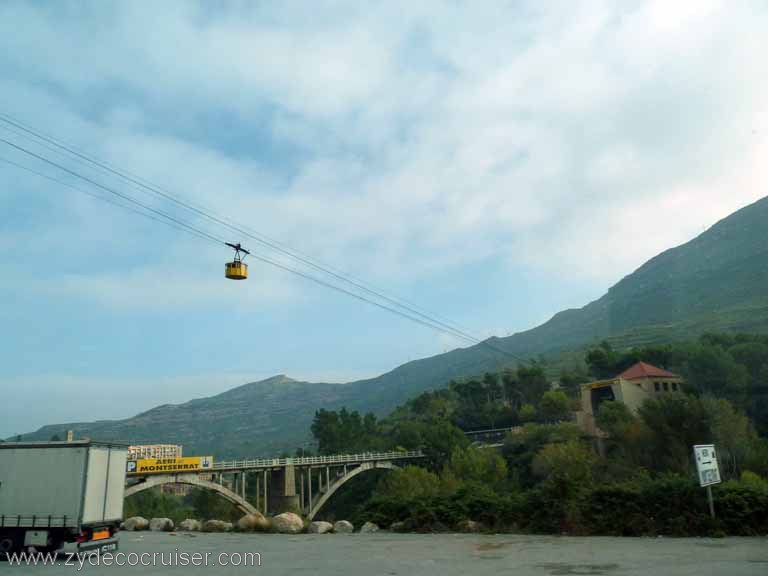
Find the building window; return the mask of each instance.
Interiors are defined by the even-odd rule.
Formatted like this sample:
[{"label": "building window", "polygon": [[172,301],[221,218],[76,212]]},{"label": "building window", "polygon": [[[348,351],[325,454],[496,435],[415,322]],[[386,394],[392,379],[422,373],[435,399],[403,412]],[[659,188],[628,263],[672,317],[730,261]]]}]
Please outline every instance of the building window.
[{"label": "building window", "polygon": [[657,382],[654,382],[654,387],[656,392],[659,392],[660,390],[660,384],[657,380]]},{"label": "building window", "polygon": [[664,382],[663,385],[664,391],[669,391],[669,382]]},{"label": "building window", "polygon": [[672,385],[672,389],[673,391],[677,391],[678,389],[678,384],[675,382],[673,382]]}]

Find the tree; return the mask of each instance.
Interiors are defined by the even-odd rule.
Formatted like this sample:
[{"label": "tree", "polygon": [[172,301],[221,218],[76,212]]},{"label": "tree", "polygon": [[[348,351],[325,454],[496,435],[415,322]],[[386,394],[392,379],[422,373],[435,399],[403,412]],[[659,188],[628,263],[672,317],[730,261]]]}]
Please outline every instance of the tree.
[{"label": "tree", "polygon": [[746,416],[736,410],[727,400],[710,397],[705,397],[700,400],[704,411],[707,415],[713,442],[719,451],[719,458],[722,468],[721,472],[724,478],[738,478],[745,466],[750,462],[750,458],[755,452],[759,439],[753,427]]},{"label": "tree", "polygon": [[537,413],[536,408],[532,405],[527,403],[522,405],[518,413],[519,420],[524,423],[531,422],[535,421],[537,417]]},{"label": "tree", "polygon": [[589,377],[583,369],[577,368],[575,369],[565,370],[561,371],[559,381],[560,387],[570,398],[575,398],[579,397],[581,384],[591,381]]},{"label": "tree", "polygon": [[504,480],[507,475],[507,463],[495,450],[472,447],[458,448],[453,453],[445,471],[446,474],[464,482],[471,482],[493,486]]},{"label": "tree", "polygon": [[585,360],[588,366],[590,372],[593,377],[599,379],[609,378],[616,375],[615,368],[617,360],[617,355],[610,343],[604,340],[598,348],[589,350],[586,355]]},{"label": "tree", "polygon": [[50,439],[51,442],[57,442],[61,440],[58,434],[53,434]]},{"label": "tree", "polygon": [[401,501],[406,501],[418,498],[428,498],[436,495],[440,489],[440,481],[437,475],[423,468],[411,466],[400,469],[396,469],[385,475],[380,481],[376,489],[376,496]]},{"label": "tree", "polygon": [[537,405],[544,393],[550,389],[550,387],[543,370],[541,366],[534,365],[529,367],[523,366],[518,367],[517,372],[517,379],[519,384],[519,388],[526,402]]},{"label": "tree", "polygon": [[669,394],[645,401],[638,411],[640,417],[649,430],[647,453],[655,470],[689,474],[692,470],[691,450],[693,445],[713,442],[713,436],[708,414],[699,399],[692,396],[680,394]]},{"label": "tree", "polygon": [[532,470],[532,461],[543,446],[553,443],[563,443],[571,441],[579,441],[581,437],[581,430],[574,424],[569,422],[557,424],[526,424],[521,432],[511,432],[505,439],[502,449],[502,454],[507,462],[510,477],[525,489],[535,484],[535,477]]},{"label": "tree", "polygon": [[543,394],[539,407],[540,415],[544,422],[553,423],[569,419],[571,412],[570,400],[566,394],[559,390],[550,390]]},{"label": "tree", "polygon": [[600,429],[612,436],[618,435],[623,428],[636,420],[636,419],[627,406],[623,402],[609,401],[601,403],[595,416],[595,422]]},{"label": "tree", "polygon": [[738,405],[742,405],[749,382],[749,373],[746,367],[737,364],[727,351],[719,347],[703,345],[691,354],[684,367],[686,378],[686,388],[699,394],[706,394],[728,399]]},{"label": "tree", "polygon": [[398,423],[394,428],[392,434],[395,446],[409,450],[414,450],[422,447],[423,441],[424,424],[414,421],[404,421]]},{"label": "tree", "polygon": [[439,420],[425,427],[423,435],[424,446],[423,449],[433,470],[441,470],[449,460],[454,450],[467,446],[469,442],[464,432],[446,420]]},{"label": "tree", "polygon": [[536,475],[557,488],[559,493],[565,497],[575,490],[587,488],[591,480],[596,457],[592,450],[580,442],[571,440],[567,442],[546,444],[536,455],[533,461],[533,470]]},{"label": "tree", "polygon": [[311,427],[311,431],[318,445],[318,453],[325,454],[333,453],[338,451],[341,443],[341,427],[338,414],[334,411],[329,411],[322,409],[316,412]]}]

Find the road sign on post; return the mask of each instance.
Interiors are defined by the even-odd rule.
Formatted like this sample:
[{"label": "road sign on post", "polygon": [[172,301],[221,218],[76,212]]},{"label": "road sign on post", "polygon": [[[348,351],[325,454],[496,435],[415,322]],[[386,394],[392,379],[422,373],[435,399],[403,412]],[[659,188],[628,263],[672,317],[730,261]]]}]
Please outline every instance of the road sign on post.
[{"label": "road sign on post", "polygon": [[715,445],[694,445],[694,453],[700,485],[707,488],[707,493],[710,513],[713,518],[715,517],[714,504],[711,489],[711,485],[716,484],[721,482],[715,448]]}]

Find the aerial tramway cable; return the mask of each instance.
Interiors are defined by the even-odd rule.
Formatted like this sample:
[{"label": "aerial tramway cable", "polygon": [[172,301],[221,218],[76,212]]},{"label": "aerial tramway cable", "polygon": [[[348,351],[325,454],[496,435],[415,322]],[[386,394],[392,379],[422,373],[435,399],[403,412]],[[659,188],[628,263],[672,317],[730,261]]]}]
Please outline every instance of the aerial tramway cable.
[{"label": "aerial tramway cable", "polygon": [[[314,259],[295,250],[286,247],[276,240],[251,231],[248,227],[221,216],[214,214],[208,209],[181,199],[175,195],[148,181],[125,170],[119,169],[103,161],[94,158],[57,139],[33,129],[23,123],[0,112],[0,120],[72,155],[81,161],[85,161],[130,183],[173,202],[187,210],[248,237],[267,247],[353,286],[422,318],[435,323],[465,338],[478,342],[479,340],[454,323],[448,321],[431,312],[419,310],[418,306],[403,299],[390,296],[377,289],[366,282],[334,269],[327,265],[319,263]],[[46,144],[41,144],[50,150],[55,150]]]},{"label": "aerial tramway cable", "polygon": [[[0,120],[13,125],[102,169],[167,199],[217,224],[239,232],[270,248],[368,293],[397,307],[388,306],[330,282],[261,255],[253,254],[253,258],[316,283],[438,331],[445,333],[474,344],[482,344],[489,349],[522,362],[529,361],[495,346],[426,313],[366,286],[363,282],[351,279],[327,266],[316,263],[310,258],[282,246],[278,242],[250,232],[241,226],[209,213],[177,198],[151,184],[145,184],[140,178],[126,174],[58,142],[54,139],[34,131],[0,114]],[[125,193],[118,191],[6,139],[0,138],[1,142],[21,152],[50,165],[139,207],[145,211],[139,210],[85,190],[2,157],[4,162],[133,212],[210,241],[231,246],[228,242],[173,215],[146,204]]]}]

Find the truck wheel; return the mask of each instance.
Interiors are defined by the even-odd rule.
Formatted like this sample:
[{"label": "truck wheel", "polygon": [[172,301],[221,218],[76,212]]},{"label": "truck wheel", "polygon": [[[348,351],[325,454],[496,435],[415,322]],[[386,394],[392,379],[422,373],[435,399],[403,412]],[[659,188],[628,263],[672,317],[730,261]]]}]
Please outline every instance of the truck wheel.
[{"label": "truck wheel", "polygon": [[12,534],[4,533],[6,534],[0,534],[0,557],[5,557],[9,554],[15,553],[21,551],[21,546],[20,546],[17,538]]}]

